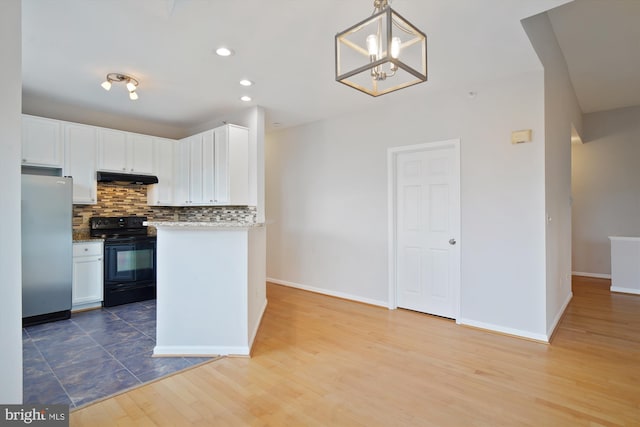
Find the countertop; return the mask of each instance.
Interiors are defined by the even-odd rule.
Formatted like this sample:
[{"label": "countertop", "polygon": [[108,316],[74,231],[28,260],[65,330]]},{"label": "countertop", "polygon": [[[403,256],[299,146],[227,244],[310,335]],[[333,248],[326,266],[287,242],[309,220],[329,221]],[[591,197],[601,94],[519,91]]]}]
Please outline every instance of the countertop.
[{"label": "countertop", "polygon": [[148,221],[143,224],[150,226],[157,227],[186,228],[194,228],[227,229],[241,229],[263,227],[265,223],[241,222],[237,221],[221,222],[208,221],[204,222],[180,221]]},{"label": "countertop", "polygon": [[104,242],[105,239],[101,238],[83,238],[75,239],[74,237],[73,242],[74,243],[85,243],[100,242]]},{"label": "countertop", "polygon": [[79,243],[100,242],[104,242],[104,239],[102,238],[91,237],[88,229],[81,229],[79,230],[73,230],[72,239],[73,243]]}]

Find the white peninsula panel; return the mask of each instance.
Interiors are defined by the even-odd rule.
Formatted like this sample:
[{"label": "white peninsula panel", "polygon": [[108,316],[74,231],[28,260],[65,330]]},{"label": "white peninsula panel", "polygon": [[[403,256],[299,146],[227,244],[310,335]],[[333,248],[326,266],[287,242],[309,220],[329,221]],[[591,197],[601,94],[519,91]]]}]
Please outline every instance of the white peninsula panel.
[{"label": "white peninsula panel", "polygon": [[612,278],[611,291],[627,293],[640,294],[640,237],[632,237],[610,236],[611,246],[611,266]]},{"label": "white peninsula panel", "polygon": [[155,356],[250,355],[250,351],[266,306],[266,250],[265,227],[261,225],[236,223],[148,222],[157,228],[157,330]]}]

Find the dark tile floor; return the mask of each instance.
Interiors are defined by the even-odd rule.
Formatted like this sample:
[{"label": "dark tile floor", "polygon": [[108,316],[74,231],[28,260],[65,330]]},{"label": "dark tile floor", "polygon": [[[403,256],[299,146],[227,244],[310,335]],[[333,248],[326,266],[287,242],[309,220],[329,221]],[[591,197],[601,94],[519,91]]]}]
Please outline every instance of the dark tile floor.
[{"label": "dark tile floor", "polygon": [[209,360],[209,358],[151,358],[155,344],[156,312],[155,300],[135,303],[72,314],[71,319],[23,328],[24,403],[53,404],[68,404],[72,409],[96,400]]}]

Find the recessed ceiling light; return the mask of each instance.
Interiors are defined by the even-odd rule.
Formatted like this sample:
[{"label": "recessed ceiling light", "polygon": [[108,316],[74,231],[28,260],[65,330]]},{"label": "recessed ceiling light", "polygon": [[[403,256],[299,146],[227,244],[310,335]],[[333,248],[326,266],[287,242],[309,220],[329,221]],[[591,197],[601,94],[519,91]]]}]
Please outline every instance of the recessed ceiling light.
[{"label": "recessed ceiling light", "polygon": [[244,95],[246,96],[243,96],[239,99],[245,102],[248,102],[252,100],[252,98],[248,96]]},{"label": "recessed ceiling light", "polygon": [[221,47],[215,50],[217,55],[225,57],[233,54],[233,51],[230,49],[225,47]]},{"label": "recessed ceiling light", "polygon": [[246,87],[253,85],[253,82],[247,79],[243,79],[242,81],[241,79],[239,83],[243,86],[248,86]]}]

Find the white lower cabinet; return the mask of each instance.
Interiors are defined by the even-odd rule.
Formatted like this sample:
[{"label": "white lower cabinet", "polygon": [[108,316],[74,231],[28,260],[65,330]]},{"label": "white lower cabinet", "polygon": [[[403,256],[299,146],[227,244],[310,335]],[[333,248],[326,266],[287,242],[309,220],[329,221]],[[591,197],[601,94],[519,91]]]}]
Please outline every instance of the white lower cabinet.
[{"label": "white lower cabinet", "polygon": [[89,308],[100,307],[103,299],[103,241],[97,241],[95,242],[78,242],[73,244],[73,266],[72,289],[72,310],[80,310]]}]

